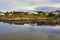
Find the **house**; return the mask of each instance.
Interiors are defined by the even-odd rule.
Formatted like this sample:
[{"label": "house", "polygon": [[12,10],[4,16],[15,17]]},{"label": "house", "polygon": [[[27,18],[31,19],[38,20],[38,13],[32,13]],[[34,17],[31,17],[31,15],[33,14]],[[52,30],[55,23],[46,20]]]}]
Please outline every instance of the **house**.
[{"label": "house", "polygon": [[38,14],[38,12],[34,11],[30,11],[32,12],[28,12],[28,14]]},{"label": "house", "polygon": [[13,12],[13,14],[24,14],[26,12]]},{"label": "house", "polygon": [[50,12],[45,12],[46,15],[50,14],[48,13]]},{"label": "house", "polygon": [[57,11],[53,11],[52,13],[58,15],[56,14],[60,14],[60,10],[55,10]]},{"label": "house", "polygon": [[5,15],[4,12],[0,12],[0,15]]}]

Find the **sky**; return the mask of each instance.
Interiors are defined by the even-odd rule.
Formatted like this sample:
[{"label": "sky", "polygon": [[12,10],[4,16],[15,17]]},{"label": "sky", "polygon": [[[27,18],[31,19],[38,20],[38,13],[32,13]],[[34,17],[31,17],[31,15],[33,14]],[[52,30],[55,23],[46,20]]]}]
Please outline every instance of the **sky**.
[{"label": "sky", "polygon": [[28,11],[32,10],[45,11],[52,11],[60,9],[60,0],[0,0],[0,11]]}]

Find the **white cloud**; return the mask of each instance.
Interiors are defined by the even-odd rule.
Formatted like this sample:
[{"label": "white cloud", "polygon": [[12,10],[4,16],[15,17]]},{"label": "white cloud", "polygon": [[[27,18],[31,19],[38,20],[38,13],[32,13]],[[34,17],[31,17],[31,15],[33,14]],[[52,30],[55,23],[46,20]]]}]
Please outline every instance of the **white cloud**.
[{"label": "white cloud", "polygon": [[0,0],[0,10],[3,11],[1,10],[6,11],[10,11],[8,10],[13,11],[17,10],[15,11],[23,9],[24,10],[36,10],[34,8],[39,6],[44,7],[42,6],[49,7],[53,7],[60,8],[60,3],[54,3],[49,0]]}]

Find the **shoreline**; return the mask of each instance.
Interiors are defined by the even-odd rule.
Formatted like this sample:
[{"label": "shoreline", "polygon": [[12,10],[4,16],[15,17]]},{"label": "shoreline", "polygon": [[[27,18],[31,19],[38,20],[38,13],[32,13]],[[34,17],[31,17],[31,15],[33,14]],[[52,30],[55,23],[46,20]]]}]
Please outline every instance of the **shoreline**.
[{"label": "shoreline", "polygon": [[38,19],[34,20],[36,19],[32,20],[23,19],[19,20],[12,20],[0,19],[0,22],[8,23],[15,24],[25,24],[25,23],[29,24],[29,23],[33,24],[37,23],[39,25],[60,25],[60,23],[51,21],[46,21],[36,20]]}]

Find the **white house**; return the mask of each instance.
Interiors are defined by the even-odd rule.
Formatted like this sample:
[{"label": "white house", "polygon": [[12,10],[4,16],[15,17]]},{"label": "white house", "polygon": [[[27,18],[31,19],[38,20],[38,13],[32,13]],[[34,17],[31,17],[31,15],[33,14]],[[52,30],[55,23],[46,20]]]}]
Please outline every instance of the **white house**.
[{"label": "white house", "polygon": [[30,12],[27,13],[29,14],[38,14],[38,12],[32,11]]},{"label": "white house", "polygon": [[45,12],[46,15],[50,14],[48,13],[50,12]]},{"label": "white house", "polygon": [[57,14],[55,15],[60,14],[60,10],[53,11],[53,14]]},{"label": "white house", "polygon": [[0,12],[0,15],[5,15],[4,12]]}]

